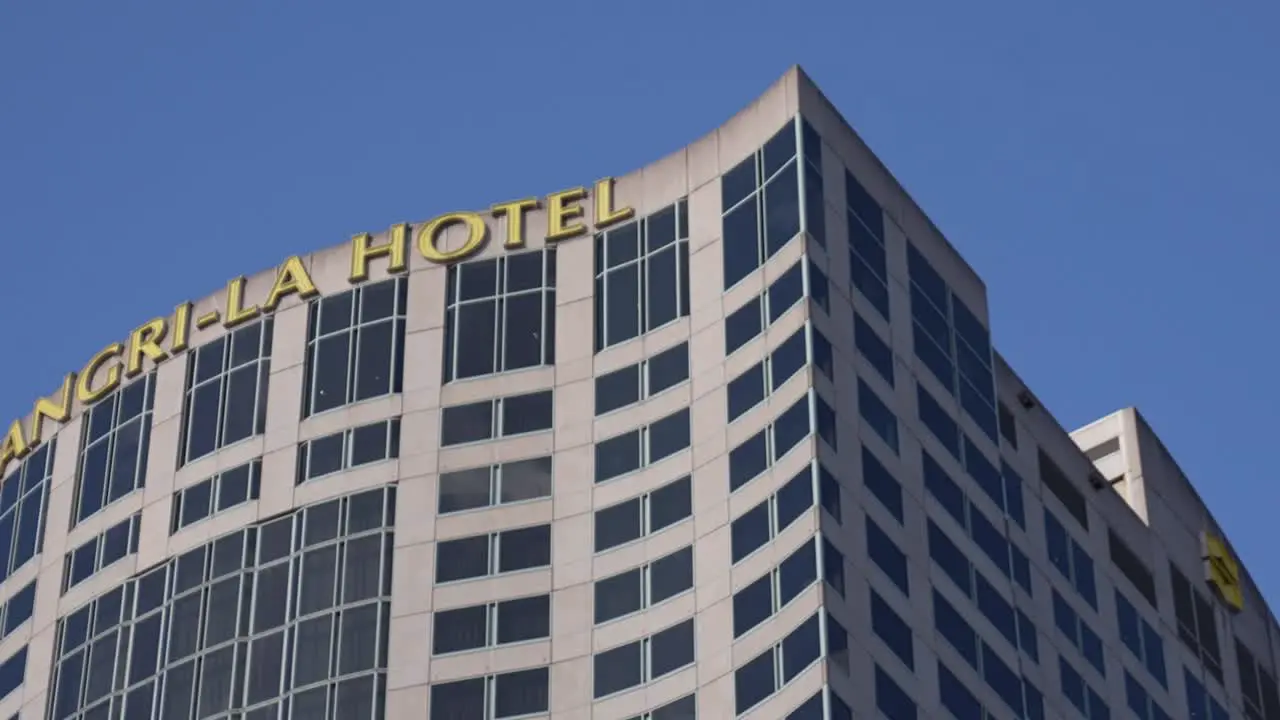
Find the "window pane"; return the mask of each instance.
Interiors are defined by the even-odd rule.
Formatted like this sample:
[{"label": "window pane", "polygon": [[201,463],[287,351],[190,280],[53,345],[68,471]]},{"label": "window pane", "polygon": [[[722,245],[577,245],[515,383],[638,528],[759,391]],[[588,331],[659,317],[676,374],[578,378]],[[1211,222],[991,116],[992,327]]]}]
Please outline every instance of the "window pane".
[{"label": "window pane", "polygon": [[500,502],[509,503],[547,497],[551,496],[552,484],[552,461],[550,457],[509,462],[502,465],[500,472]]},{"label": "window pane", "polygon": [[455,312],[456,322],[451,327],[452,334],[456,336],[455,348],[457,368],[456,377],[461,379],[495,373],[497,331],[496,326],[496,303],[492,301],[481,301],[460,306]]},{"label": "window pane", "polygon": [[594,587],[595,622],[599,623],[638,611],[642,608],[641,569],[637,569],[597,581]]},{"label": "window pane", "polygon": [[504,349],[504,370],[508,371],[540,365],[543,361],[542,354],[544,328],[542,324],[544,299],[542,293],[527,293],[508,297],[505,302]]},{"label": "window pane", "polygon": [[499,643],[509,643],[548,637],[550,622],[550,595],[542,595],[535,597],[504,601],[498,605],[497,639]]},{"label": "window pane", "polygon": [[502,435],[508,436],[551,429],[553,414],[552,391],[539,392],[507,397],[503,399]]},{"label": "window pane", "polygon": [[651,642],[651,681],[694,662],[694,623],[691,619],[653,635]]},{"label": "window pane", "polygon": [[355,387],[355,401],[381,396],[391,392],[392,352],[403,352],[400,343],[394,343],[395,323],[385,321],[372,325],[368,325],[360,328],[357,333],[358,342]]},{"label": "window pane", "polygon": [[490,468],[483,467],[440,474],[439,513],[446,513],[488,506],[490,502]]},{"label": "window pane", "polygon": [[640,499],[634,499],[614,506],[600,509],[595,514],[595,547],[597,553],[637,539],[642,536]]},{"label": "window pane", "polygon": [[488,614],[486,605],[469,607],[435,612],[433,620],[433,653],[442,654],[484,647],[486,643],[486,637],[488,625]]},{"label": "window pane", "polygon": [[640,641],[596,654],[594,658],[594,697],[600,698],[640,684],[642,680],[642,649]]},{"label": "window pane", "polygon": [[499,572],[508,572],[546,566],[550,564],[550,525],[543,525],[535,527],[504,531],[500,537]]},{"label": "window pane", "polygon": [[650,568],[650,584],[651,604],[656,604],[689,590],[693,584],[693,562],[692,549],[687,547],[653,562]]},{"label": "window pane", "polygon": [[443,408],[441,417],[443,446],[486,440],[493,436],[493,401],[483,401],[475,403]]},{"label": "window pane", "polygon": [[320,340],[316,346],[314,358],[313,383],[314,383],[312,413],[319,413],[345,404],[350,360],[350,336],[345,333]]},{"label": "window pane", "polygon": [[488,575],[490,536],[483,535],[474,537],[444,541],[437,544],[437,559],[436,582],[446,582]]},{"label": "window pane", "polygon": [[685,477],[652,492],[650,498],[650,531],[655,532],[692,516],[691,478]]},{"label": "window pane", "polygon": [[546,712],[549,706],[549,673],[547,668],[538,668],[499,675],[495,680],[495,701],[494,718],[504,718]]}]

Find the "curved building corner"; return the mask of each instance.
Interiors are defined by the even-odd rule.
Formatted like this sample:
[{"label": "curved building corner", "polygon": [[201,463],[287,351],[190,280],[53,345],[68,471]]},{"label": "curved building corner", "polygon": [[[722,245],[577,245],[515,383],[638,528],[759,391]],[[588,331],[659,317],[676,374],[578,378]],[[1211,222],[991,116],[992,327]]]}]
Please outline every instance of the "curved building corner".
[{"label": "curved building corner", "polygon": [[284,263],[125,332],[10,426],[0,445],[0,717],[24,720],[644,720],[1055,717],[1140,713],[1141,717],[1280,718],[1273,672],[1279,639],[1267,608],[1226,604],[1221,579],[1162,510],[1116,491],[993,350],[984,284],[799,68],[713,133],[633,174],[385,229]]}]

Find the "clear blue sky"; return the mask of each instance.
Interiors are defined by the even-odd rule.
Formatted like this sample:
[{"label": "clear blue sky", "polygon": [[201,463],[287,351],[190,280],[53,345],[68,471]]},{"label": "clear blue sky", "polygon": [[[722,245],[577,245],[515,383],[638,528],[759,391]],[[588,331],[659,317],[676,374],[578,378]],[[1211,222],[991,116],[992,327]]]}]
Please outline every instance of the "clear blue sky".
[{"label": "clear blue sky", "polygon": [[1092,2],[918,2],[709,0],[557,3],[274,0],[59,2],[5,2],[0,10],[0,309],[7,330],[0,366],[0,420],[18,416],[99,348],[179,302],[214,292],[230,277],[271,267],[288,255],[343,242],[354,232],[547,191],[635,169],[715,128],[795,63],[802,64],[987,282],[996,345],[1069,429],[1128,404],[1141,407],[1201,491],[1271,600],[1280,603],[1280,566],[1272,551],[1280,496],[1272,451],[1280,428],[1274,207],[1280,187],[1280,7],[1273,0]]}]

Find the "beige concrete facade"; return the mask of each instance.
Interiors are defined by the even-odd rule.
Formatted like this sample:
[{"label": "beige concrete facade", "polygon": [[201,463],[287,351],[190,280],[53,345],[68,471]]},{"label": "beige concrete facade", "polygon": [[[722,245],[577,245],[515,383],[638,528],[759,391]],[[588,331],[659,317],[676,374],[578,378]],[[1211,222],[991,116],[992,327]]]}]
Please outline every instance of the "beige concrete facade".
[{"label": "beige concrete facade", "polygon": [[[1235,718],[1245,706],[1235,645],[1238,637],[1273,677],[1280,646],[1275,620],[1247,576],[1244,612],[1229,612],[1207,585],[1201,531],[1221,532],[1138,413],[1128,409],[1068,436],[996,354],[989,355],[997,398],[1008,414],[994,439],[916,355],[909,244],[941,274],[953,297],[987,325],[985,286],[801,70],[795,68],[724,125],[685,148],[616,181],[616,199],[644,219],[680,201],[686,206],[688,296],[677,318],[627,341],[597,350],[597,250],[589,236],[557,244],[555,251],[553,362],[446,383],[442,369],[449,333],[446,292],[450,270],[410,252],[408,272],[394,276],[377,260],[367,285],[399,276],[406,282],[401,389],[303,417],[299,409],[308,387],[308,302],[290,296],[272,313],[269,373],[261,432],[182,464],[190,368],[186,356],[169,360],[126,383],[155,383],[143,484],[74,524],[89,417],[81,407],[44,445],[54,447],[41,551],[0,584],[1,604],[35,581],[34,611],[0,641],[0,662],[26,649],[25,680],[0,701],[0,717],[164,717],[158,684],[152,711],[124,698],[145,679],[123,679],[90,703],[56,713],[58,642],[66,618],[128,581],[233,533],[297,510],[384,487],[396,488],[387,522],[391,569],[383,571],[380,657],[368,671],[374,704],[343,706],[348,677],[339,668],[313,687],[328,689],[327,717],[428,718],[437,689],[452,682],[547,667],[545,709],[511,715],[496,681],[485,681],[481,714],[458,709],[445,717],[625,720],[654,712],[653,720],[733,718],[841,717],[840,702],[858,718],[889,714],[877,676],[888,676],[915,702],[917,717],[946,717],[938,667],[946,667],[994,717],[1067,718],[1082,714],[1064,694],[1059,655],[1071,664],[1116,718],[1126,713],[1126,671],[1173,717],[1188,717],[1183,667],[1191,669]],[[813,238],[815,205],[805,209],[805,227],[738,282],[725,283],[723,177],[764,145],[800,115],[819,138],[822,243]],[[439,612],[549,595],[549,628],[545,636],[454,652],[434,653]],[[546,456],[554,469],[548,495],[456,512],[441,512],[441,475]],[[535,432],[442,446],[444,408],[552,390],[551,426]],[[1032,621],[1037,657],[1005,642],[993,623],[930,556],[930,521],[953,541],[1004,602]],[[926,388],[985,457],[1021,479],[1022,523],[987,494],[919,417],[917,388]],[[883,210],[888,318],[856,286],[845,184],[852,175]],[[932,586],[970,623],[986,648],[1043,697],[1041,709],[1012,710],[987,677],[936,629]],[[937,461],[978,511],[1027,559],[1027,587],[999,568],[926,486],[922,450]],[[391,419],[399,448],[374,461],[344,469],[298,483],[301,445]],[[781,349],[797,331],[829,340],[835,372],[819,372],[811,344],[804,367],[731,420],[730,383]],[[658,575],[645,570],[641,608],[598,623],[597,583],[687,549],[693,554],[690,588],[650,603]],[[778,605],[778,580],[771,617],[735,638],[735,597],[808,545],[815,545],[821,577]],[[686,378],[614,411],[596,413],[598,379],[688,343]],[[597,552],[598,512],[654,492],[684,477],[691,478],[688,515],[656,529],[653,501],[645,500],[640,537]],[[261,469],[257,496],[174,530],[177,493],[258,459]],[[1172,563],[1210,603],[1224,680],[1210,678],[1179,633],[1170,575]],[[778,651],[774,693],[741,708],[735,673],[794,634],[811,617],[821,629],[817,660],[788,668],[789,646]],[[726,354],[726,323],[804,260],[807,294],[739,347]],[[773,427],[786,410],[808,399],[809,433],[755,476],[731,489],[733,454],[764,432],[766,450],[782,443]],[[1162,638],[1167,683],[1155,682],[1120,638],[1116,590],[1128,595]],[[1096,608],[1081,600],[1049,555],[1044,512],[1060,519],[1096,570]],[[129,552],[67,588],[72,552],[136,515],[139,533]],[[489,534],[486,576],[440,581],[440,544]],[[503,531],[550,527],[550,557],[545,566],[502,572]],[[350,291],[350,246],[342,245],[303,258],[322,299]],[[1055,591],[1103,641],[1106,670],[1098,672],[1055,624]],[[642,639],[640,683],[601,694],[598,657]],[[1111,560],[1110,535],[1121,538],[1154,575],[1155,606],[1146,606]],[[602,443],[642,427],[639,467],[599,481]],[[1057,464],[1083,500],[1089,528],[1073,523],[1060,497],[1042,488],[1041,450]],[[873,593],[887,600],[909,629],[910,667],[873,628]],[[768,542],[734,562],[735,523],[766,502],[771,520]],[[775,529],[783,489],[806,468],[814,468],[810,504],[789,525]],[[869,554],[868,522],[881,530],[905,557],[907,593]],[[284,718],[287,707],[238,697],[227,706],[196,706],[203,718]],[[672,629],[691,619],[693,661],[659,672],[654,661]],[[901,488],[898,517],[868,485],[865,452],[875,457]],[[854,334],[861,321],[892,348],[893,384],[876,368]],[[895,448],[865,418],[863,384],[896,415]],[[652,461],[662,420],[688,409],[684,446]],[[248,278],[245,296],[264,297],[277,277],[275,269]],[[192,334],[190,354],[230,333],[216,325]],[[543,210],[527,218],[529,249],[542,249]],[[224,293],[195,302],[192,317],[227,306]],[[1113,437],[1119,448],[1091,462],[1084,453]],[[829,299],[818,303],[811,289],[820,275],[829,283]],[[816,416],[823,403],[835,416],[828,436]],[[492,242],[472,263],[504,255],[501,243]],[[847,633],[848,652],[836,652],[833,622]],[[202,649],[196,670],[202,673],[216,653]],[[819,466],[836,481],[836,496],[820,480]],[[21,474],[29,460],[8,467],[6,483]],[[167,679],[184,667],[160,661]],[[505,222],[494,220],[492,237],[505,237]],[[302,695],[295,692],[293,717],[302,717]],[[1091,486],[1090,475],[1121,482]],[[236,648],[256,642],[242,630]]]}]

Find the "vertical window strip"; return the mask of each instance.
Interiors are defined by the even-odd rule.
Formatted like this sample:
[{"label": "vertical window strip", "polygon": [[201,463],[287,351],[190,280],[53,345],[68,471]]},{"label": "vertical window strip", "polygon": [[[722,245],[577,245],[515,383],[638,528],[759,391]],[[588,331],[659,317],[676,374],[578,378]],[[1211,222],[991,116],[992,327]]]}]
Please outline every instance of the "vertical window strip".
[{"label": "vertical window strip", "polygon": [[75,502],[73,508],[72,527],[109,505],[144,486],[149,453],[156,373],[152,371],[110,394],[91,408],[84,417],[80,451],[77,464]]},{"label": "vertical window strip", "polygon": [[595,235],[595,352],[601,351],[653,331],[689,314],[688,297],[688,240],[687,199],[681,198],[677,202],[650,215]]},{"label": "vertical window strip", "polygon": [[42,553],[47,520],[48,496],[57,444],[57,439],[53,438],[23,458],[20,466],[8,475],[0,488],[0,583],[5,580],[38,554]]}]

